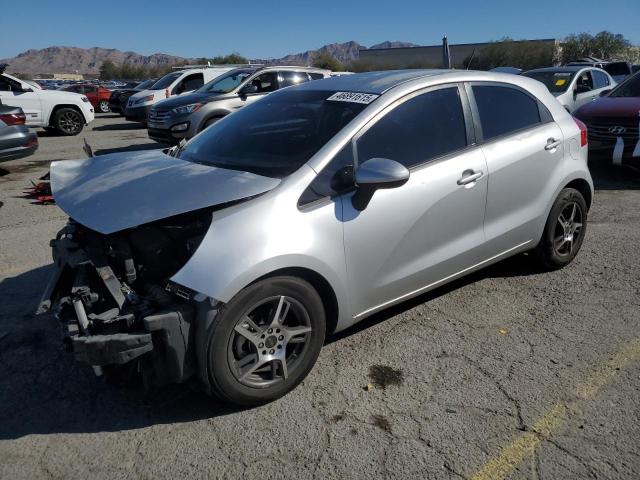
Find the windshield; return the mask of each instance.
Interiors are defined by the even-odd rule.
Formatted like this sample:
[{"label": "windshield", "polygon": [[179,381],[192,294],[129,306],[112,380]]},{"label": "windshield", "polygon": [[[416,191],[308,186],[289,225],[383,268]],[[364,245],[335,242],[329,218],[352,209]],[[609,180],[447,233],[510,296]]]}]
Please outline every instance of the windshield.
[{"label": "windshield", "polygon": [[230,92],[236,88],[256,70],[240,70],[242,71],[235,70],[225,75],[218,77],[204,85],[204,86],[196,91],[200,93],[220,93],[222,94]]},{"label": "windshield", "polygon": [[639,72],[622,83],[610,92],[609,97],[640,97],[640,74]]},{"label": "windshield", "polygon": [[367,104],[328,100],[335,92],[300,90],[293,88],[269,95],[257,102],[245,107],[207,129],[187,144],[178,156],[185,160],[223,168],[244,171],[270,177],[282,178],[288,176],[302,166],[323,146],[365,108]]},{"label": "windshield", "polygon": [[533,71],[523,73],[523,75],[539,81],[543,83],[551,93],[561,93],[566,91],[576,73],[577,72],[563,72],[541,71],[537,72]]},{"label": "windshield", "polygon": [[167,88],[178,78],[182,75],[183,72],[175,72],[166,75],[158,80],[157,82],[152,85],[149,89],[154,90],[159,90]]},{"label": "windshield", "polygon": [[147,80],[142,82],[136,86],[135,85],[135,89],[140,90],[150,89],[152,85],[157,81],[153,79],[149,80]]}]

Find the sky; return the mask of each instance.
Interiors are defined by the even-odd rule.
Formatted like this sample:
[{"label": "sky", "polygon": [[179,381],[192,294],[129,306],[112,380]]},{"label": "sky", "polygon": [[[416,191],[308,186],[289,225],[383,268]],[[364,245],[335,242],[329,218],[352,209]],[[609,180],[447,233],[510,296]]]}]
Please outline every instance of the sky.
[{"label": "sky", "polygon": [[602,0],[478,0],[350,1],[325,0],[321,2],[284,0],[255,2],[250,0],[225,2],[210,1],[140,0],[131,3],[120,1],[34,0],[24,3],[1,0],[8,3],[2,7],[2,27],[0,31],[0,58],[8,58],[28,49],[37,49],[55,45],[84,47],[100,47],[134,51],[141,54],[164,53],[188,57],[209,57],[237,52],[249,58],[274,58],[318,48],[325,44],[353,40],[367,46],[387,40],[411,42],[422,45],[439,44],[443,35],[447,35],[451,43],[467,43],[497,40],[506,36],[516,39],[561,38],[571,33],[586,32],[594,34],[602,30],[620,33],[636,45],[640,45],[640,0],[615,0],[608,9]]}]

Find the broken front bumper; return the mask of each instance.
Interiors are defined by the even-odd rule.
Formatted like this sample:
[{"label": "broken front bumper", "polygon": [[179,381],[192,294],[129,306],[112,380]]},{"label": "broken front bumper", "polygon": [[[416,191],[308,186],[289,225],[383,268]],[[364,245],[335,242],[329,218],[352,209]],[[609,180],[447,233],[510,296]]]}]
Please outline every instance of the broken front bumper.
[{"label": "broken front bumper", "polygon": [[[143,285],[144,292],[136,292],[126,282],[119,279],[105,259],[76,244],[72,238],[64,235],[67,226],[52,243],[55,268],[38,308],[38,314],[51,313],[62,324],[64,344],[74,353],[77,360],[96,367],[117,366],[137,361],[141,372],[154,384],[181,382],[190,377],[195,371],[195,356],[192,352],[193,328],[196,310],[191,291],[170,282],[163,287],[153,284]],[[93,368],[98,374],[102,368]]]}]

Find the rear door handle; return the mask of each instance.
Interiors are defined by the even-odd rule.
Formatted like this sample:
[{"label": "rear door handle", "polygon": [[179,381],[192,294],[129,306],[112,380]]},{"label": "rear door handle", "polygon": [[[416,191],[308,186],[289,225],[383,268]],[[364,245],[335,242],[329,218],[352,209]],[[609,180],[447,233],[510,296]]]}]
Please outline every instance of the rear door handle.
[{"label": "rear door handle", "polygon": [[556,140],[553,138],[549,138],[547,141],[547,143],[544,148],[548,151],[556,148],[561,145],[562,142],[560,140]]},{"label": "rear door handle", "polygon": [[476,172],[474,171],[469,169],[464,171],[461,178],[457,181],[458,186],[459,185],[466,185],[476,181],[477,180],[482,177],[483,173],[482,171]]}]

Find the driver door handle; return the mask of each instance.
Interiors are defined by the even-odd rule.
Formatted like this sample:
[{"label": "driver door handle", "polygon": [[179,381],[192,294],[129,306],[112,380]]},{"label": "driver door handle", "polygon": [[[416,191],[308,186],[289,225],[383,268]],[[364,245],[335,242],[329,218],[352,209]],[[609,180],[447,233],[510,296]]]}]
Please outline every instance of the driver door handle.
[{"label": "driver door handle", "polygon": [[483,173],[482,171],[475,172],[475,171],[470,169],[463,172],[461,178],[457,182],[458,185],[466,185],[476,181],[477,180],[482,177]]},{"label": "driver door handle", "polygon": [[544,149],[548,151],[556,148],[561,145],[562,142],[560,140],[556,140],[553,138],[549,138],[546,145],[545,145]]}]

